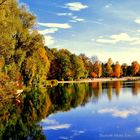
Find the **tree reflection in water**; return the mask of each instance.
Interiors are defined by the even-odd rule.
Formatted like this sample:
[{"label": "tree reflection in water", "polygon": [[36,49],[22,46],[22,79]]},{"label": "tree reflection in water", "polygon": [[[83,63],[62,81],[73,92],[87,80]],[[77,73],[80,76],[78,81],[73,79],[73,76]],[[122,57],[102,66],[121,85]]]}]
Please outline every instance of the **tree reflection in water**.
[{"label": "tree reflection in water", "polygon": [[24,96],[20,97],[21,102],[22,103],[18,104],[13,100],[13,102],[9,102],[5,104],[5,107],[1,108],[0,109],[0,139],[5,140],[22,140],[26,139],[33,140],[41,140],[46,139],[42,132],[42,130],[41,126],[40,126],[36,123],[42,120],[41,119],[47,116],[49,114],[47,114],[50,107],[50,103],[51,103],[47,94],[38,90],[34,90],[29,93],[23,93],[23,95]]},{"label": "tree reflection in water", "polygon": [[[53,113],[60,111],[62,112],[70,110],[71,108],[75,108],[78,106],[85,106],[85,104],[92,100],[94,101],[98,101],[103,95],[107,97],[109,101],[112,100],[113,96],[119,97],[122,89],[125,88],[129,87],[129,82],[123,82],[117,81],[113,82],[102,82],[104,83],[98,82],[91,83],[73,84],[59,84],[58,86],[47,89],[33,90],[29,92],[24,92],[20,98],[18,99],[22,102],[17,104],[16,100],[9,100],[7,103],[7,99],[4,105],[2,101],[0,104],[0,139],[5,140],[39,140],[45,140],[46,138],[43,133],[42,128],[39,124],[40,121],[44,118]],[[139,81],[133,81],[135,82],[131,83],[132,87],[132,93],[133,95],[137,95],[139,90],[140,85]]]}]

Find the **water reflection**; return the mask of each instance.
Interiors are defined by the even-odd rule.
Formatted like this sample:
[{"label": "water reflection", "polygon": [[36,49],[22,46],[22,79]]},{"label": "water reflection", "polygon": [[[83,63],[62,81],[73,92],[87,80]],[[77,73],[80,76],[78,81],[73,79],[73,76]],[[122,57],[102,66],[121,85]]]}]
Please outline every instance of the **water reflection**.
[{"label": "water reflection", "polygon": [[[115,81],[113,82],[100,82],[77,84],[68,84],[60,85],[56,87],[52,90],[50,88],[50,95],[53,107],[55,105],[54,113],[52,111],[52,115],[42,121],[40,124],[43,128],[44,134],[51,140],[62,140],[66,139],[71,140],[94,140],[92,139],[101,140],[129,140],[137,140],[140,136],[140,119],[139,121],[140,111],[139,106],[140,104],[139,99],[140,101],[139,90],[140,84],[138,80],[133,82],[129,81],[124,82],[120,81]],[[132,99],[133,95],[138,96],[138,98],[133,98]],[[58,98],[54,97],[57,92]]]},{"label": "water reflection", "polygon": [[102,93],[105,89],[107,94],[108,100],[112,100],[113,89],[114,90],[115,89],[116,96],[118,96],[119,97],[121,89],[122,84],[121,83],[120,81],[115,81],[113,82],[109,82],[105,83],[104,81],[104,83],[100,82],[95,82],[90,84],[91,87],[94,95],[97,99],[102,96]]},{"label": "water reflection", "polygon": [[140,87],[140,85],[138,81],[134,81],[133,84],[132,88],[133,86],[132,91],[133,95],[137,95]]},{"label": "water reflection", "polygon": [[52,112],[59,111],[66,111],[76,107],[79,105],[80,105],[84,106],[88,101],[88,100],[92,95],[91,89],[89,88],[88,84],[67,84],[61,85],[62,84],[58,85],[59,86],[53,88],[53,91],[51,88],[49,91],[50,99],[52,103]]},{"label": "water reflection", "polygon": [[120,81],[115,81],[114,83],[115,93],[116,91],[116,96],[118,96],[119,97],[121,89],[122,86]]},{"label": "water reflection", "polygon": [[[111,126],[109,125],[115,123],[116,120],[112,120],[107,114],[109,114],[113,117],[118,117],[124,119],[128,119],[129,116],[134,115],[138,115],[140,111],[138,107],[138,99],[135,103],[131,98],[130,94],[135,96],[139,96],[140,83],[139,81],[129,82],[113,81],[115,82],[96,82],[92,83],[72,84],[60,84],[55,87],[47,89],[33,90],[29,92],[24,93],[20,98],[21,102],[20,104],[12,100],[6,101],[4,105],[0,103],[0,139],[5,140],[19,140],[23,139],[36,140],[41,139],[39,140],[47,139],[47,136],[51,140],[65,139],[65,136],[59,136],[64,134],[64,130],[66,131],[65,135],[73,134],[73,138],[70,138],[70,135],[68,139],[74,139],[75,135],[79,136],[84,134],[86,138],[87,136],[95,134],[93,135],[97,136],[97,129],[99,130],[104,127],[108,130]],[[139,125],[136,129],[136,133],[140,132]],[[101,134],[105,134],[101,131],[100,133],[98,131],[98,139]],[[118,99],[121,98],[117,105],[115,99]],[[74,129],[69,130],[74,124],[76,125]],[[104,123],[104,121],[108,122],[110,118],[110,124]],[[118,131],[118,129],[114,127],[114,131]],[[54,130],[59,130],[59,132],[55,133]],[[131,104],[126,103],[128,100]],[[89,121],[94,122],[92,125]],[[98,103],[97,105],[93,105],[94,103]],[[137,108],[132,106],[137,105]],[[105,127],[101,124],[107,125]],[[93,113],[89,114],[89,111]],[[119,124],[122,122],[119,120]],[[106,103],[106,106],[103,104]],[[94,114],[94,117],[91,116]],[[90,127],[90,131],[88,130]],[[63,112],[60,114],[58,113]]]},{"label": "water reflection", "polygon": [[90,85],[92,89],[93,95],[94,93],[95,98],[99,98],[102,94],[102,82],[93,82],[95,83],[90,83]]},{"label": "water reflection", "polygon": [[35,91],[30,91],[29,93],[25,93],[21,98],[20,96],[21,103],[19,104],[16,103],[15,100],[11,100],[11,102],[6,102],[4,107],[1,107],[0,110],[0,139],[3,140],[19,140],[26,139],[35,140],[42,139],[40,140],[46,139],[42,132],[42,127],[36,123],[42,120],[42,118],[46,117],[48,115],[48,111],[50,106],[50,102],[49,98],[46,93],[44,93],[38,90],[33,90]]},{"label": "water reflection", "polygon": [[[104,92],[107,93],[108,100],[112,100],[112,97],[114,93],[115,93],[117,97],[119,97],[122,89],[129,88],[133,89],[132,90],[132,94],[134,95],[138,95],[140,88],[140,82],[138,81],[130,82],[114,81],[112,82],[107,82],[101,83],[103,82],[97,82],[91,83],[89,84],[92,89],[92,91],[94,95],[97,99],[101,96],[102,96],[103,91]],[[131,83],[131,87],[130,85]]]}]

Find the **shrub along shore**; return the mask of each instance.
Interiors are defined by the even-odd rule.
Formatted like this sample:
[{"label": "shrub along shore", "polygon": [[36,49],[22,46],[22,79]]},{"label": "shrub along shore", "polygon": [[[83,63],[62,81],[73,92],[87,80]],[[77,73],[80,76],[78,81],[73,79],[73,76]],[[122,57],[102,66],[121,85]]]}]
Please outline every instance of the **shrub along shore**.
[{"label": "shrub along shore", "polygon": [[84,79],[79,80],[67,81],[58,81],[58,83],[79,83],[92,82],[101,82],[114,81],[129,81],[140,80],[140,77],[127,77],[117,78],[113,78],[107,77],[109,78],[98,78]]}]

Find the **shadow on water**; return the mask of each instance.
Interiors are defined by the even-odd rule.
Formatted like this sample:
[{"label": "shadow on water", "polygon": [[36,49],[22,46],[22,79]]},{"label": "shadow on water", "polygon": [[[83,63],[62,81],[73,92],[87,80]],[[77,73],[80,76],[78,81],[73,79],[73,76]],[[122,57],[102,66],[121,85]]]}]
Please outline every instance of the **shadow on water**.
[{"label": "shadow on water", "polygon": [[45,118],[51,114],[54,114],[59,111],[59,112],[63,112],[79,106],[83,106],[83,107],[90,101],[97,102],[102,96],[106,96],[110,102],[112,100],[113,96],[119,97],[122,89],[124,90],[131,87],[133,96],[137,96],[138,95],[140,88],[140,83],[139,81],[129,82],[124,82],[116,81],[114,82],[100,82],[76,84],[59,84],[58,86],[47,89],[33,90],[29,92],[24,92],[20,98],[20,103],[16,102],[16,100],[10,100],[4,104],[0,105],[0,139],[5,140],[27,140],[43,140],[47,139],[45,135],[43,134],[43,130],[42,126],[39,125],[39,122],[44,118]]}]

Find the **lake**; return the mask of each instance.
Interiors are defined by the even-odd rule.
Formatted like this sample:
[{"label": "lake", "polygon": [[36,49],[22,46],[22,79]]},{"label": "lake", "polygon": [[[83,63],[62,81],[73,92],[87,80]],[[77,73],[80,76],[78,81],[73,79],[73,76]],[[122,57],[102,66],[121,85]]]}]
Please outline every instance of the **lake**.
[{"label": "lake", "polygon": [[88,140],[140,140],[140,81],[115,81],[113,82],[99,82],[89,83],[67,84],[60,84],[54,87],[50,87],[47,91],[44,89],[39,90],[37,89],[30,92],[26,92],[21,98],[21,103],[20,104],[15,101],[6,101],[0,104],[0,139],[13,140],[27,139],[28,140]]},{"label": "lake", "polygon": [[42,120],[40,124],[43,128],[44,135],[46,136],[48,140],[107,140],[136,140],[140,139],[140,88],[140,82],[138,81],[131,82],[125,81],[127,82],[114,81],[116,82],[111,82],[83,84],[72,84],[74,85],[65,84],[64,88],[60,87],[56,87],[51,90],[55,90],[55,94],[59,94],[57,93],[58,91],[60,96],[54,104],[58,105],[58,111],[46,118]]}]

